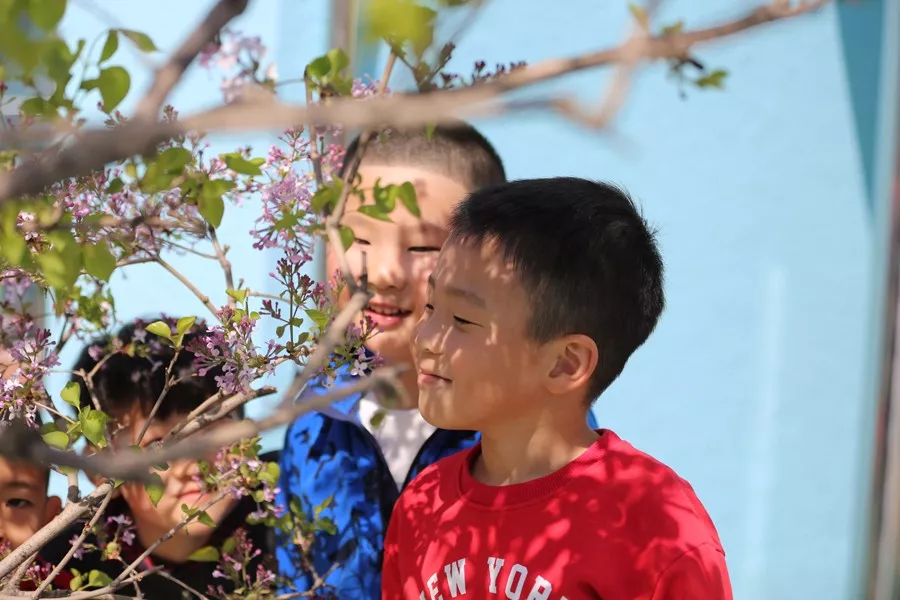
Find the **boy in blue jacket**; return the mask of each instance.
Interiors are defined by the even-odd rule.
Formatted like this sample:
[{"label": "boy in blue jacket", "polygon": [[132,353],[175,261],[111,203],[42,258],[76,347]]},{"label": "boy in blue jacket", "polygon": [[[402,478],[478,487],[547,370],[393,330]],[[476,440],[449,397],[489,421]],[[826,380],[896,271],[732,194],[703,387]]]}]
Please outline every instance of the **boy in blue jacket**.
[{"label": "boy in blue jacket", "polygon": [[[387,409],[379,405],[373,396],[351,395],[324,410],[304,414],[288,429],[282,454],[279,505],[298,505],[310,518],[324,505],[318,517],[333,521],[335,532],[317,531],[308,543],[298,544],[294,532],[280,532],[276,551],[280,573],[294,584],[284,592],[307,592],[320,583],[312,597],[346,600],[374,600],[381,597],[381,571],[384,536],[392,509],[401,491],[421,470],[440,459],[477,443],[477,432],[435,429],[422,418],[417,409],[418,390],[415,370],[409,369],[401,379],[409,405]],[[471,191],[507,181],[503,163],[491,144],[473,127],[461,123],[427,132],[423,129],[385,132],[368,146],[358,171],[362,188],[368,196],[377,181],[380,186],[412,182],[416,189],[420,216],[415,216],[399,203],[387,222],[359,212],[360,200],[351,196],[341,223],[353,229],[356,239],[346,254],[354,276],[359,277],[364,252],[371,298],[365,312],[379,330],[367,343],[367,351],[376,352],[387,365],[412,365],[410,343],[414,326],[424,310],[427,282],[447,233],[450,212]],[[360,369],[342,368],[332,388],[353,382]],[[302,399],[327,392],[324,381],[310,383]],[[325,261],[329,275],[339,267],[330,250]],[[348,146],[345,165],[358,150],[358,138]]]}]

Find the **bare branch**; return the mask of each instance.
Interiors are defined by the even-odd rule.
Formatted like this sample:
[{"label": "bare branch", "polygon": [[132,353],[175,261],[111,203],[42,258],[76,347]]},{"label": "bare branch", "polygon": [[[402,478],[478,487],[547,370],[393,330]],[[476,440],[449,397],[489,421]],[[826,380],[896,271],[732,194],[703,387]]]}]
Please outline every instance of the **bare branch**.
[{"label": "bare branch", "polygon": [[187,38],[163,66],[157,70],[155,77],[149,89],[138,104],[134,117],[139,120],[156,121],[160,109],[171,92],[181,79],[189,66],[200,53],[230,21],[242,14],[248,5],[248,0],[219,0],[201,23]]},{"label": "bare branch", "polygon": [[89,522],[85,526],[82,532],[61,561],[56,565],[48,576],[41,584],[32,595],[32,600],[35,600],[40,597],[42,592],[50,585],[59,573],[63,570],[81,546],[90,532],[97,523],[104,513],[110,502],[113,496],[112,488],[103,498],[100,505]]},{"label": "bare branch", "polygon": [[[219,243],[215,228],[209,226],[209,236],[216,254],[216,258],[223,270],[226,284],[226,289],[234,289],[234,281],[231,262],[227,258],[228,247],[223,248]],[[235,300],[230,296],[228,296],[228,304],[231,308],[235,306]]]},{"label": "bare branch", "polygon": [[152,259],[174,276],[192,292],[207,308],[218,320],[216,307],[212,303],[209,297],[201,292],[193,283],[166,261],[157,255]]},{"label": "bare branch", "polygon": [[[114,130],[88,130],[81,133],[78,141],[61,151],[52,159],[28,162],[9,172],[0,175],[0,203],[12,198],[39,192],[52,182],[85,173],[126,157],[152,152],[160,142],[193,131],[228,131],[273,130],[299,123],[340,123],[346,128],[363,128],[436,124],[463,117],[485,116],[508,110],[551,105],[556,101],[496,103],[497,99],[508,92],[583,70],[621,63],[628,58],[633,48],[625,45],[565,59],[553,59],[519,69],[490,81],[463,88],[418,94],[400,94],[361,101],[349,98],[337,98],[328,103],[304,107],[285,104],[270,99],[234,103],[190,116],[179,121],[153,124],[134,120]],[[778,0],[756,8],[740,19],[704,29],[655,36],[647,39],[640,62],[686,57],[693,46],[729,36],[768,23],[809,13],[827,4],[830,0],[809,0],[793,3]]]}]

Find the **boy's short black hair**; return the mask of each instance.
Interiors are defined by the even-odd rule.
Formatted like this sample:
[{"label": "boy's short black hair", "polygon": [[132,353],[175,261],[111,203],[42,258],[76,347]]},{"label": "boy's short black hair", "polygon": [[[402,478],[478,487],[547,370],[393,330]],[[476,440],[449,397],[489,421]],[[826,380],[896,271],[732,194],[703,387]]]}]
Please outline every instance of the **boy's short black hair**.
[{"label": "boy's short black hair", "polygon": [[[76,371],[91,372],[100,361],[104,361],[92,378],[95,396],[102,410],[115,417],[127,414],[137,408],[143,416],[147,417],[164,389],[167,369],[173,358],[175,351],[152,333],[146,332],[145,327],[154,320],[137,320],[124,326],[114,336],[98,338],[85,347],[73,368],[72,381],[77,382],[81,388],[80,401],[82,407],[92,407],[93,402],[84,380]],[[184,345],[175,362],[170,376],[179,383],[171,385],[155,417],[164,420],[173,415],[185,414],[196,408],[219,390],[215,377],[223,375],[220,368],[211,368],[202,376],[197,375],[198,369],[194,366],[195,356],[188,348],[206,326],[199,321],[184,337]],[[174,320],[162,316],[159,320],[175,324]]]},{"label": "boy's short black hair", "polygon": [[[437,126],[430,132],[424,128],[386,129],[370,142],[363,157],[363,163],[387,165],[415,166],[435,171],[461,184],[469,191],[506,182],[506,174],[502,160],[490,142],[472,126],[462,121],[457,121],[449,124]],[[343,165],[346,166],[358,151],[359,141],[358,135],[347,147]],[[344,166],[338,174],[344,177]]]},{"label": "boy's short black hair", "polygon": [[589,336],[599,347],[599,361],[588,390],[588,400],[594,400],[618,377],[632,353],[644,343],[654,329],[664,307],[663,264],[654,235],[626,192],[612,185],[569,177],[522,180],[474,192],[456,207],[451,218],[449,242],[454,243],[496,243],[503,256],[512,263],[522,285],[529,295],[532,312],[528,325],[529,335],[540,344],[563,335],[581,333]]}]

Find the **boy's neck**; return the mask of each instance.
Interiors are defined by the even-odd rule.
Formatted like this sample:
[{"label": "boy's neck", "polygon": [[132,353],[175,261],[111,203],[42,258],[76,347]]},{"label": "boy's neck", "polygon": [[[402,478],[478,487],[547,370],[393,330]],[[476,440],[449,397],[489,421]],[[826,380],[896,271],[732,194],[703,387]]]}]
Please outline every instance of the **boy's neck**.
[{"label": "boy's neck", "polygon": [[481,453],[472,468],[472,476],[482,483],[494,486],[512,485],[544,477],[564,467],[583,453],[598,439],[598,435],[587,423],[586,414],[576,415],[564,415],[547,411],[536,418],[525,418],[511,421],[488,431],[482,431]]}]

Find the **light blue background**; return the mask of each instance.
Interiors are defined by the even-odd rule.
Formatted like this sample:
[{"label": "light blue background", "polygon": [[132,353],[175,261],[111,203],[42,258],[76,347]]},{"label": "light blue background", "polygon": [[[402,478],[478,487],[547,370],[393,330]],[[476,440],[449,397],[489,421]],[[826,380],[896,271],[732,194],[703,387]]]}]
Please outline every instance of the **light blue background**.
[{"label": "light blue background", "polygon": [[[717,524],[728,555],[736,598],[847,600],[858,597],[871,462],[878,338],[889,159],[884,151],[893,99],[879,85],[888,69],[896,68],[896,55],[884,61],[883,2],[863,0],[788,23],[779,23],[697,51],[704,64],[731,70],[725,92],[690,90],[683,101],[661,65],[641,72],[612,136],[588,133],[560,118],[534,114],[494,120],[482,126],[505,160],[511,177],[574,175],[612,180],[631,190],[658,231],[667,266],[668,308],[655,334],[596,407],[600,422],[671,465],[692,482]],[[493,0],[460,45],[453,65],[464,74],[477,59],[494,63],[566,56],[616,43],[627,30],[627,3],[572,0],[554,5],[530,0]],[[257,0],[237,27],[262,36],[273,49],[283,78],[293,77],[326,46],[327,3],[321,0]],[[165,272],[153,267],[136,267],[116,276],[114,284],[121,319],[158,312],[203,314],[203,307]],[[210,2],[104,2],[126,25],[149,32],[161,48],[170,49],[190,29]],[[246,232],[257,211],[251,204],[227,213],[220,237],[232,244],[235,270],[252,287],[265,289],[272,258],[249,249]],[[728,18],[755,5],[747,0],[674,0],[665,4],[661,24],[686,16],[688,28]],[[185,112],[216,102],[216,78],[194,70],[173,100]],[[570,76],[541,90],[576,94],[585,102],[595,102],[604,89],[604,73]],[[185,273],[223,300],[221,272],[202,261],[178,260]],[[86,37],[108,25],[74,3],[64,27]],[[364,73],[380,74],[380,56],[369,55],[362,62]],[[262,147],[269,137],[227,140]],[[280,432],[265,437],[269,448],[280,443]]]}]

